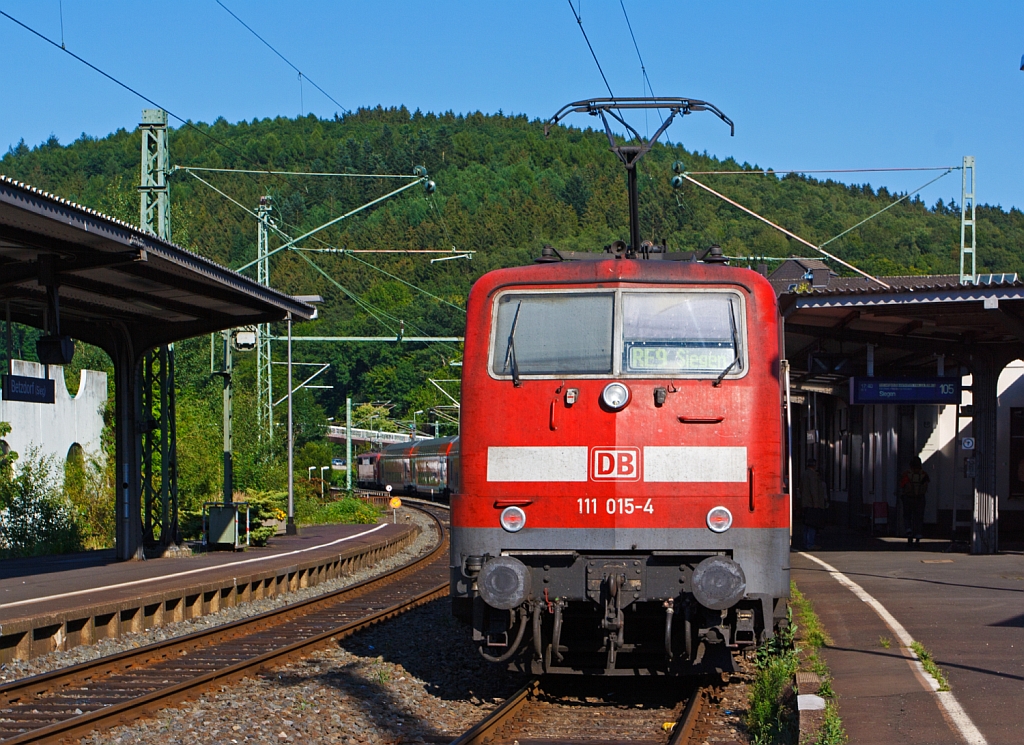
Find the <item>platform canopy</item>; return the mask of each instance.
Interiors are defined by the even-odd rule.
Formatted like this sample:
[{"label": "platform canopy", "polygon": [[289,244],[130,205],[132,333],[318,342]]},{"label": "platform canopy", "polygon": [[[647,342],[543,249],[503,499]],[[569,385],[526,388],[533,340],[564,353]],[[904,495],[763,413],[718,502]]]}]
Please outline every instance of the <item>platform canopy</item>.
[{"label": "platform canopy", "polygon": [[312,318],[314,308],[124,222],[0,175],[0,302],[10,304],[11,320],[43,329],[51,305],[46,287],[57,286],[61,333],[100,346],[112,354],[117,344],[129,340],[135,355],[152,347],[218,330],[281,320],[290,313],[295,321]]},{"label": "platform canopy", "polygon": [[[780,308],[785,319],[786,351],[795,376],[808,385],[826,386],[841,383],[852,374],[866,374],[867,346],[872,344],[875,374],[934,374],[937,355],[944,355],[950,364],[966,364],[979,355],[1024,355],[1024,283],[1014,274],[982,275],[977,283],[961,283],[957,276],[883,277],[889,289],[861,278],[833,277],[819,287],[807,286],[780,295]],[[826,370],[827,362],[837,366],[849,360],[845,370]],[[817,355],[818,363],[814,365],[807,355]]]},{"label": "platform canopy", "polygon": [[[174,444],[173,354],[162,345],[214,331],[282,320],[299,321],[314,317],[315,308],[128,224],[4,176],[0,175],[0,317],[47,331],[37,350],[46,350],[44,362],[67,361],[73,354],[72,338],[104,348],[114,364],[117,495],[116,552],[119,559],[142,558],[145,539],[143,517],[149,518],[161,503],[172,527],[161,538],[176,540],[176,448]],[[161,462],[159,493],[155,485],[153,461],[158,456]],[[159,347],[160,351],[147,359],[147,353]]]},{"label": "platform canopy", "polygon": [[975,282],[962,282],[958,276],[880,277],[887,287],[867,279],[834,276],[821,262],[792,261],[769,277],[776,289],[785,325],[785,346],[794,389],[848,397],[851,376],[908,378],[937,376],[941,359],[946,377],[971,373],[977,468],[971,548],[976,553],[990,553],[997,550],[996,443],[997,385],[1000,372],[1011,360],[1024,358],[1024,283],[1014,274],[980,275]]}]

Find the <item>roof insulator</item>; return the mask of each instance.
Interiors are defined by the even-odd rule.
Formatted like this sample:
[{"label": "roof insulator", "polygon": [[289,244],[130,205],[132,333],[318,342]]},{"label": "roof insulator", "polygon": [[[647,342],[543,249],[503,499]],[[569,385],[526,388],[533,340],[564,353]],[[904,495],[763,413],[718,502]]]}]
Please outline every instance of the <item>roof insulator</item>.
[{"label": "roof insulator", "polygon": [[713,244],[703,258],[704,263],[728,264],[728,260],[724,255],[721,245]]}]

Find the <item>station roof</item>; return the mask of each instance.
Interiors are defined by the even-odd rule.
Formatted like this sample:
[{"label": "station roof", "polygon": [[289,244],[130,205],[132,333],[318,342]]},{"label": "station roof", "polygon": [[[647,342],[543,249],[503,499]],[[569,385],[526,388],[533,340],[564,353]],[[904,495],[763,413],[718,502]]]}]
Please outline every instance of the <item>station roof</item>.
[{"label": "station roof", "polygon": [[43,328],[48,305],[46,288],[41,278],[55,273],[59,289],[61,333],[110,349],[115,325],[127,331],[138,350],[227,328],[281,320],[290,313],[297,321],[312,318],[314,308],[131,225],[7,177],[0,174],[0,316],[9,302],[12,321]]},{"label": "station roof", "polygon": [[963,282],[955,275],[879,277],[889,288],[864,278],[830,276],[826,285],[816,287],[807,281],[779,294],[779,305],[785,321],[786,351],[798,387],[812,388],[844,385],[849,376],[866,374],[867,344],[875,345],[875,375],[935,375],[937,355],[944,355],[946,367],[970,363],[972,356],[981,350],[1001,358],[1012,355],[1024,356],[1024,284],[1015,274],[981,275],[977,283]]}]

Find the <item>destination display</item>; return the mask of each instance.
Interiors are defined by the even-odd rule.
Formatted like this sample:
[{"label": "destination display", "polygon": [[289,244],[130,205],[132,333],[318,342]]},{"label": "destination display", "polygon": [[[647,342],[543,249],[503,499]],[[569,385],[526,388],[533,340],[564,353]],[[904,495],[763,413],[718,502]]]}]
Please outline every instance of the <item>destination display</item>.
[{"label": "destination display", "polygon": [[51,404],[55,403],[55,385],[53,380],[13,375],[2,375],[2,400]]},{"label": "destination display", "polygon": [[850,404],[901,404],[940,404],[959,405],[961,398],[961,380],[957,378],[940,377],[930,378],[893,378],[851,377],[850,382]]},{"label": "destination display", "polygon": [[690,345],[684,345],[677,343],[626,343],[627,371],[632,372],[719,372],[731,364],[735,358],[735,351],[730,347],[713,347]]}]

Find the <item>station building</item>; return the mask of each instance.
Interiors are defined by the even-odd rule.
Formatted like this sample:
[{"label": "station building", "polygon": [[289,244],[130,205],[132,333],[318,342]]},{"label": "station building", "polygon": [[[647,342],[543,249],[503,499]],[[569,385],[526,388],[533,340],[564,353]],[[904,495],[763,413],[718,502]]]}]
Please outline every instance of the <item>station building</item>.
[{"label": "station building", "polygon": [[785,326],[790,392],[792,479],[797,486],[806,461],[813,457],[830,488],[832,523],[844,526],[867,528],[882,534],[904,536],[905,525],[898,493],[898,479],[915,455],[920,457],[930,478],[925,517],[925,535],[966,541],[976,553],[997,551],[998,540],[1024,540],[1024,361],[1024,285],[1015,274],[980,275],[975,282],[962,283],[959,276],[880,277],[881,284],[865,278],[839,277],[820,260],[790,259],[768,276],[778,295]]}]

